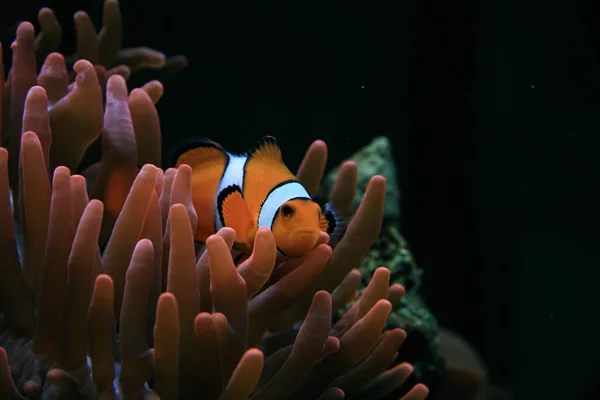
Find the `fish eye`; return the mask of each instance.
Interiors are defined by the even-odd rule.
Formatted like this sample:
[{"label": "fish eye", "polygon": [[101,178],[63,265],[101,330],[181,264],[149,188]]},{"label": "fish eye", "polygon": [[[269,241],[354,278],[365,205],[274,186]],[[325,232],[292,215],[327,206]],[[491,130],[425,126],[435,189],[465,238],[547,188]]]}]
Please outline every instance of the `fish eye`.
[{"label": "fish eye", "polygon": [[284,217],[290,217],[294,214],[294,210],[295,211],[293,207],[287,204],[286,204],[281,207],[281,212]]}]

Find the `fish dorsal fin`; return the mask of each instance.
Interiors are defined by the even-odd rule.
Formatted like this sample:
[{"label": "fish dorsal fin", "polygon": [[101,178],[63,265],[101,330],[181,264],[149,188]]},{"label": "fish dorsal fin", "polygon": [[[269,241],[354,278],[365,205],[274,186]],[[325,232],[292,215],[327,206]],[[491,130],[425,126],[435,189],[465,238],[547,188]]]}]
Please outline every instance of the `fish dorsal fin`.
[{"label": "fish dorsal fin", "polygon": [[235,242],[240,244],[243,247],[250,246],[251,239],[250,239],[253,222],[250,211],[239,186],[235,185],[230,185],[221,191],[218,196],[217,203],[217,207],[222,225],[232,228],[236,233],[236,237]]},{"label": "fish dorsal fin", "polygon": [[217,163],[221,166],[225,160],[225,165],[228,158],[227,152],[217,143],[207,139],[203,139],[203,140],[191,142],[179,150],[175,155],[176,159],[175,167],[186,164],[193,168],[199,165],[208,166]]},{"label": "fish dorsal fin", "polygon": [[266,136],[258,141],[254,148],[249,151],[244,169],[244,182],[243,193],[253,215],[257,216],[260,207],[272,189],[283,182],[295,180],[297,179],[289,170],[283,161],[280,149],[275,138],[270,136]]},{"label": "fish dorsal fin", "polygon": [[281,152],[277,141],[274,137],[270,136],[265,136],[257,142],[253,148],[248,152],[248,158],[258,162],[279,163],[283,163]]}]

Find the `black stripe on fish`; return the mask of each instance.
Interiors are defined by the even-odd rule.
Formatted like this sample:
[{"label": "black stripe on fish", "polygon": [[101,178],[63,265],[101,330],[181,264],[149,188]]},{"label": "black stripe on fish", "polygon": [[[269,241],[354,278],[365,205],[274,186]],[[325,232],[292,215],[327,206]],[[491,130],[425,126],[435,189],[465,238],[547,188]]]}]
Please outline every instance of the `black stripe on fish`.
[{"label": "black stripe on fish", "polygon": [[223,204],[226,198],[230,195],[238,191],[244,199],[243,193],[241,189],[238,185],[230,185],[223,189],[219,194],[217,198],[217,209],[221,224],[224,228],[226,226],[225,223],[223,213]]}]

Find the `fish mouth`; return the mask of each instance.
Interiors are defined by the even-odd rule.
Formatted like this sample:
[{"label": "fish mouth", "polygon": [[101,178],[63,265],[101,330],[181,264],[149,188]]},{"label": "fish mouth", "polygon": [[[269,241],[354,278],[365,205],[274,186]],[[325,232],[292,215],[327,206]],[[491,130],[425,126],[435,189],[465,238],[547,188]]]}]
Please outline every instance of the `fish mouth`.
[{"label": "fish mouth", "polygon": [[310,251],[314,246],[318,239],[318,231],[317,233],[313,230],[307,230],[304,229],[300,230],[295,230],[290,232],[289,236],[290,244],[290,248],[286,249],[285,253],[293,257],[298,257],[304,255]]},{"label": "fish mouth", "polygon": [[295,241],[300,240],[304,241],[308,240],[312,240],[314,239],[316,241],[318,237],[318,233],[313,230],[295,230],[291,232],[290,231],[289,238]]}]

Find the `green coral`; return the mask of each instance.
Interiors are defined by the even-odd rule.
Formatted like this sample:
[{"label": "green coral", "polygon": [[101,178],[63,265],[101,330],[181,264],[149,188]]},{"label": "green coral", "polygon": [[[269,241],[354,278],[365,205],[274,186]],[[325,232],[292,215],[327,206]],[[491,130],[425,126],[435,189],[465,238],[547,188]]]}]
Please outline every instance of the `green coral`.
[{"label": "green coral", "polygon": [[[403,354],[402,359],[412,361],[415,371],[413,379],[417,381],[430,382],[440,378],[442,367],[442,359],[439,353],[437,338],[438,332],[437,320],[426,305],[419,292],[423,271],[417,264],[406,241],[399,232],[400,220],[400,208],[399,204],[401,191],[397,182],[395,166],[390,140],[384,137],[377,137],[368,145],[350,157],[358,166],[358,186],[354,206],[358,205],[364,193],[369,179],[374,175],[383,175],[387,180],[386,202],[384,212],[384,225],[379,236],[366,256],[358,266],[362,276],[361,286],[359,292],[362,293],[378,267],[385,266],[391,271],[390,284],[399,283],[405,287],[406,293],[399,306],[391,312],[384,329],[403,328],[408,334],[409,346],[403,346],[402,351],[410,351],[409,355]],[[327,174],[319,191],[319,197],[323,198],[332,190],[340,165]],[[341,317],[347,308],[338,311],[336,319]],[[415,345],[410,347],[411,339]]]},{"label": "green coral", "polygon": [[[384,212],[384,220],[399,220],[401,212],[400,209],[400,191],[397,182],[395,164],[393,158],[391,143],[388,137],[376,137],[366,146],[351,156],[349,160],[355,161],[358,166],[357,195],[352,205],[351,211],[354,212],[358,206],[364,194],[370,178],[375,175],[381,175],[385,177],[388,183],[386,190],[386,198]],[[331,191],[335,184],[341,165],[333,169],[324,179],[318,195],[319,198],[327,199]]]},{"label": "green coral", "polygon": [[381,266],[385,266],[391,271],[390,284],[398,283],[403,285],[406,289],[406,293],[399,306],[392,311],[386,323],[385,329],[401,328],[410,333],[418,332],[425,339],[425,349],[419,351],[423,359],[414,359],[415,375],[416,380],[424,379],[427,373],[437,373],[440,367],[440,359],[437,341],[438,325],[435,317],[428,308],[419,293],[423,271],[416,263],[406,241],[399,233],[397,227],[392,224],[387,224],[367,255],[358,266],[362,276],[360,294],[364,290],[376,269]]},{"label": "green coral", "polygon": [[405,239],[403,238],[394,224],[387,224],[382,230],[382,232],[376,241],[367,257],[360,262],[359,269],[363,275],[363,284],[366,286],[375,269],[381,266],[385,266],[389,268],[391,273],[391,283],[398,283],[403,285],[407,291],[416,291],[420,288],[423,271],[417,265]]}]

